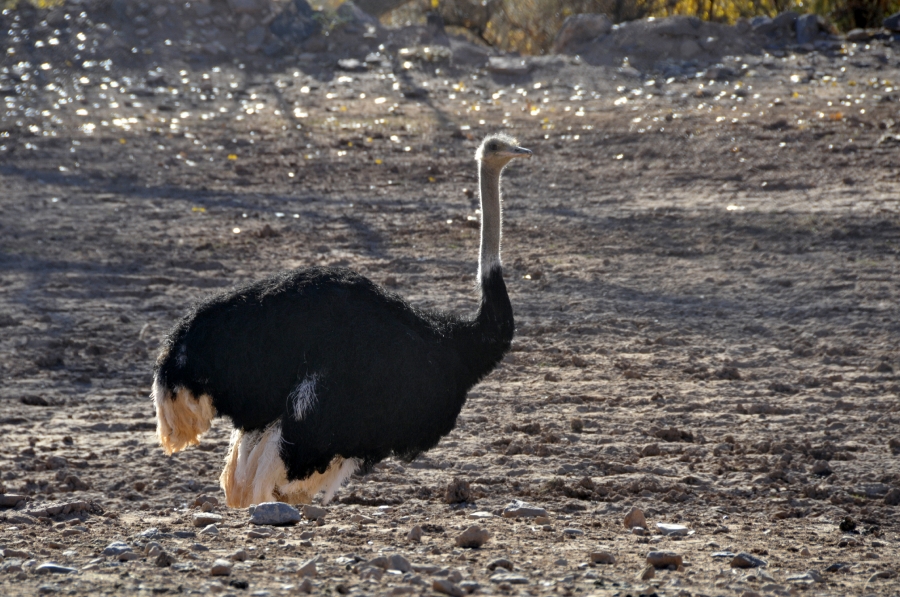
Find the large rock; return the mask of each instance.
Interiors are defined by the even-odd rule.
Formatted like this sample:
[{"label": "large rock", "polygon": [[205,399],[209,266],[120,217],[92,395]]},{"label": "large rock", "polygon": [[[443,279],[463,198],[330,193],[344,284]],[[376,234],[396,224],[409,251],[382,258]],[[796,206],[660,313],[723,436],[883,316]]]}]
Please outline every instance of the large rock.
[{"label": "large rock", "polygon": [[267,502],[257,505],[252,509],[250,523],[258,525],[270,525],[279,526],[297,524],[301,519],[300,512],[295,508],[285,503],[279,502]]},{"label": "large rock", "polygon": [[818,36],[819,30],[819,23],[818,16],[813,14],[804,14],[798,18],[795,25],[797,38],[797,43],[801,45],[814,42]]},{"label": "large rock", "polygon": [[611,31],[612,23],[606,15],[598,14],[579,14],[570,16],[566,19],[556,36],[553,43],[553,51],[557,53],[567,53],[575,51],[579,46]]},{"label": "large rock", "polygon": [[315,12],[306,0],[294,0],[287,5],[269,25],[269,30],[283,42],[291,45],[298,46],[320,31],[319,23],[315,18]]},{"label": "large rock", "polygon": [[884,19],[883,23],[883,27],[892,31],[900,31],[900,11]]}]

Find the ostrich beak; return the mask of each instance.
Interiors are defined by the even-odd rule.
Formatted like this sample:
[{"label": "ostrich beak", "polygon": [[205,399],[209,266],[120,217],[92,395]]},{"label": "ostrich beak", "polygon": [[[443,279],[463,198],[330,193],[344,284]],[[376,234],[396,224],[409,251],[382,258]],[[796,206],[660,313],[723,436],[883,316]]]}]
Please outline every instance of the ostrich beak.
[{"label": "ostrich beak", "polygon": [[529,158],[534,154],[531,150],[521,147],[517,147],[512,150],[512,157],[522,157]]}]

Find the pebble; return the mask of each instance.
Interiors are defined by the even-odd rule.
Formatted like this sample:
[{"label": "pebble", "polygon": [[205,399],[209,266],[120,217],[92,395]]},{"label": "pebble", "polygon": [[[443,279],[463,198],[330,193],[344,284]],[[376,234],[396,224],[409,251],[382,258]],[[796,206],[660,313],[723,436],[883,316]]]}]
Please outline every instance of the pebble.
[{"label": "pebble", "polygon": [[590,555],[591,562],[598,564],[614,564],[616,560],[614,556],[610,553],[605,551],[601,551],[597,552],[592,552]]},{"label": "pebble", "polygon": [[532,518],[541,516],[546,517],[548,512],[543,508],[532,506],[522,501],[517,500],[507,505],[503,511],[502,516],[508,518]]},{"label": "pebble", "polygon": [[521,575],[510,573],[499,573],[491,576],[490,581],[495,584],[506,583],[513,585],[518,584],[528,584],[528,579]]},{"label": "pebble", "polygon": [[158,554],[154,562],[155,566],[160,567],[168,567],[175,563],[175,558],[171,555],[163,551]]},{"label": "pebble", "polygon": [[493,518],[494,516],[491,512],[483,511],[479,511],[471,513],[466,516],[470,519],[482,520],[484,519]]},{"label": "pebble", "polygon": [[805,557],[809,557],[812,555],[811,554],[810,550],[806,547],[805,547],[800,550],[799,555]]},{"label": "pebble", "polygon": [[457,537],[455,542],[458,547],[469,548],[479,548],[490,539],[490,534],[488,531],[477,526],[471,526]]},{"label": "pebble", "polygon": [[350,518],[351,522],[357,523],[361,525],[366,524],[372,524],[376,522],[375,519],[361,514],[353,514]]},{"label": "pebble", "polygon": [[408,541],[419,542],[423,535],[423,531],[419,525],[416,525],[411,528],[406,537]]},{"label": "pebble", "polygon": [[681,565],[684,562],[682,556],[674,552],[668,551],[654,551],[648,553],[646,560],[648,564],[658,568],[666,567],[671,565],[676,567]]},{"label": "pebble", "polygon": [[210,573],[213,576],[230,576],[232,569],[232,564],[230,561],[223,559],[217,559],[213,564]]},{"label": "pebble", "polygon": [[646,581],[652,579],[655,575],[655,567],[652,565],[647,565],[637,576],[638,580]]},{"label": "pebble", "polygon": [[194,527],[205,527],[222,522],[223,518],[221,515],[204,512],[196,513],[192,516],[192,523]]},{"label": "pebble", "polygon": [[647,526],[646,519],[644,513],[636,507],[633,507],[629,513],[625,517],[623,523],[626,529],[632,529],[636,527],[640,527],[646,530]]},{"label": "pebble", "polygon": [[491,561],[487,564],[487,569],[490,571],[494,571],[497,567],[508,569],[506,570],[512,571],[514,567],[512,562],[505,558],[498,558]]},{"label": "pebble", "polygon": [[323,508],[311,505],[304,505],[302,508],[302,513],[305,518],[312,520],[316,520],[324,518],[327,514],[327,510]]},{"label": "pebble", "polygon": [[728,551],[722,551],[720,552],[715,552],[711,554],[711,557],[716,558],[730,558],[728,559],[734,558],[736,554],[732,552]]},{"label": "pebble", "polygon": [[218,505],[220,503],[216,497],[207,495],[201,495],[196,498],[192,504],[196,507],[202,507],[206,504],[211,504],[213,507]]},{"label": "pebble", "polygon": [[38,566],[34,569],[35,574],[41,574],[54,573],[65,574],[78,571],[77,569],[64,566],[52,562],[48,562]]},{"label": "pebble", "polygon": [[298,573],[300,577],[313,577],[317,576],[317,567],[316,565],[319,558],[317,557],[311,559],[307,561],[298,569]]},{"label": "pebble", "polygon": [[210,535],[214,536],[219,534],[219,530],[215,524],[210,524],[204,528],[198,533],[201,535]]},{"label": "pebble", "polygon": [[583,536],[584,534],[583,530],[572,528],[567,528],[562,531],[564,536],[571,537],[576,537]]},{"label": "pebble", "polygon": [[228,556],[230,560],[238,562],[243,562],[247,560],[249,556],[245,550],[241,549],[236,551]]},{"label": "pebble", "polygon": [[687,536],[690,532],[689,528],[682,525],[662,523],[657,523],[656,526],[664,535],[671,536]]},{"label": "pebble", "polygon": [[435,579],[432,584],[432,589],[436,592],[452,596],[453,597],[462,597],[465,593],[461,588],[449,580],[439,579]]},{"label": "pebble", "polygon": [[549,517],[547,516],[539,516],[534,519],[534,523],[538,525],[549,525],[551,521]]},{"label": "pebble", "polygon": [[250,523],[258,525],[271,525],[278,526],[295,524],[301,520],[300,512],[295,508],[287,504],[280,502],[266,502],[258,505],[252,509]]},{"label": "pebble", "polygon": [[745,552],[740,552],[732,558],[730,565],[734,568],[753,568],[767,565],[767,561],[763,560]]},{"label": "pebble", "polygon": [[112,556],[117,556],[123,553],[132,551],[132,548],[127,544],[123,542],[119,541],[115,541],[106,546],[103,551],[103,555]]},{"label": "pebble", "polygon": [[647,531],[644,527],[638,526],[631,528],[631,533],[634,535],[639,536],[643,536],[648,533],[647,532]]}]

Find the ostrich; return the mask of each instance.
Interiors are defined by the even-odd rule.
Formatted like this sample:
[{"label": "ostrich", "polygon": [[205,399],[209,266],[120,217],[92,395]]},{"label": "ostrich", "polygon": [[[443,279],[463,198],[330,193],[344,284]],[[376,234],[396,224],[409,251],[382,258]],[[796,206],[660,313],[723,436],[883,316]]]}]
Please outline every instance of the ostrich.
[{"label": "ostrich", "polygon": [[477,149],[482,217],[479,271],[481,303],[474,320],[418,309],[357,273],[343,268],[312,267],[283,272],[201,303],[177,323],[164,342],[155,366],[152,396],[157,412],[157,436],[167,455],[198,443],[216,415],[228,417],[235,426],[220,480],[228,506],[237,508],[272,500],[307,504],[322,490],[324,504],[359,466],[370,466],[392,455],[406,461],[433,447],[453,429],[469,390],[494,369],[509,349],[514,333],[513,313],[501,270],[501,172],[512,159],[533,154],[505,134],[489,135]]}]

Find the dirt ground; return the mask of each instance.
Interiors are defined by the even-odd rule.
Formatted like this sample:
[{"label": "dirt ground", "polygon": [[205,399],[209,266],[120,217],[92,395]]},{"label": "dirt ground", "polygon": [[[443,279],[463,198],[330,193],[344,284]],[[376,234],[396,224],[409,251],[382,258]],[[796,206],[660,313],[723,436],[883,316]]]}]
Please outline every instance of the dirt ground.
[{"label": "dirt ground", "polygon": [[[241,594],[426,594],[442,590],[525,595],[900,595],[900,455],[898,244],[900,62],[891,41],[871,41],[831,53],[749,55],[731,61],[731,74],[662,78],[652,72],[589,66],[570,56],[534,59],[527,74],[503,75],[426,61],[377,63],[364,72],[341,71],[312,60],[141,62],[63,69],[50,87],[6,95],[0,126],[0,438],[0,591],[8,595]],[[219,419],[200,446],[167,458],[156,443],[149,391],[153,361],[163,335],[195,300],[283,269],[315,264],[351,266],[423,307],[473,314],[478,240],[474,150],[482,135],[499,129],[515,134],[536,156],[507,170],[505,185],[504,269],[518,324],[513,349],[498,370],[472,392],[455,430],[437,448],[411,463],[388,461],[349,482],[321,519],[266,531],[249,524],[249,513],[215,505],[217,535],[193,525],[205,496],[223,500],[217,481],[231,428]],[[472,524],[487,529],[492,537],[477,550],[457,547],[454,539]],[[676,569],[645,570],[649,551],[675,551],[684,562]],[[516,499],[547,510],[546,520],[500,515]],[[460,478],[471,485],[467,503],[447,504],[444,490]],[[646,514],[648,531],[637,535],[622,524],[632,506]],[[766,562],[757,568],[733,568],[728,553],[746,552]],[[403,555],[411,569],[389,570],[378,556]],[[226,576],[211,576],[213,563],[238,551]],[[689,535],[665,536],[656,523],[686,525]],[[102,555],[115,540],[125,542],[133,555]],[[56,574],[39,567],[49,561],[75,570]],[[591,562],[599,551],[613,555],[613,564]],[[406,537],[417,524],[424,533],[418,542]]]}]

